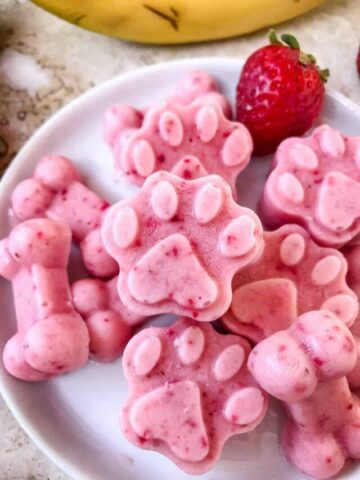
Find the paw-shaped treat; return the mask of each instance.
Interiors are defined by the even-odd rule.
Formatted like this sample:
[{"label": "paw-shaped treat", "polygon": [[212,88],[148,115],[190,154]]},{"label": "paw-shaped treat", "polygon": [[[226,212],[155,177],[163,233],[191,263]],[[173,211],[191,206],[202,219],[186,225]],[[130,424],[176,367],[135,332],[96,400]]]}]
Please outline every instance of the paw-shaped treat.
[{"label": "paw-shaped treat", "polygon": [[200,474],[212,468],[219,459],[225,441],[231,436],[253,430],[263,419],[267,409],[267,398],[257,385],[247,370],[246,363],[250,348],[245,340],[237,336],[219,334],[208,324],[201,324],[184,318],[167,328],[146,328],[132,338],[125,349],[123,360],[124,374],[129,383],[130,391],[123,405],[121,413],[121,423],[124,434],[130,441],[141,448],[155,450],[165,455],[183,470],[192,474]]},{"label": "paw-shaped treat", "polygon": [[117,276],[108,282],[104,282],[98,279],[82,279],[77,281],[72,284],[71,289],[75,308],[81,315],[84,319],[90,335],[90,357],[101,362],[111,362],[121,355],[126,344],[132,335],[133,327],[145,321],[146,318],[128,310],[121,302],[117,293]]},{"label": "paw-shaped treat", "polygon": [[238,272],[233,279],[233,295],[231,307],[221,320],[231,332],[246,336],[254,342],[258,342],[275,332],[289,327],[301,314],[314,310],[326,309],[337,315],[347,326],[351,326],[358,314],[358,298],[347,285],[346,280],[347,264],[342,254],[336,250],[318,246],[301,226],[294,225],[286,225],[275,231],[264,233],[264,250],[261,256],[252,264]]},{"label": "paw-shaped treat", "polygon": [[188,181],[167,172],[158,172],[146,180],[142,188],[134,197],[121,201],[109,209],[103,224],[102,234],[103,242],[110,255],[118,261],[120,269],[118,292],[123,303],[129,309],[142,315],[151,315],[163,313],[173,313],[190,317],[202,321],[210,321],[220,317],[231,306],[231,281],[235,273],[256,259],[263,247],[262,226],[255,213],[236,204],[232,198],[230,186],[218,176],[210,176]]},{"label": "paw-shaped treat", "polygon": [[63,157],[46,157],[38,163],[34,173],[34,176],[19,183],[12,194],[12,208],[16,218],[21,221],[38,217],[45,217],[58,219],[68,224],[75,240],[79,243],[84,263],[88,271],[95,276],[104,277],[114,276],[118,270],[117,265],[104,248],[101,240],[100,229],[105,212],[110,205],[81,182],[79,172],[71,161]]},{"label": "paw-shaped treat", "polygon": [[216,79],[206,72],[202,71],[196,71],[185,74],[176,85],[173,93],[169,96],[167,100],[173,102],[183,105],[188,105],[200,97],[206,95],[214,93],[219,93],[220,89]]},{"label": "paw-shaped treat", "polygon": [[[348,263],[348,269],[347,281],[350,287],[355,293],[360,301],[360,245],[349,245],[342,251]],[[360,313],[356,318],[350,330],[355,340],[357,346],[358,358],[354,369],[347,377],[351,388],[355,389],[360,388]]]},{"label": "paw-shaped treat", "polygon": [[[187,74],[178,82],[173,93],[167,99],[168,102],[175,103],[182,105],[188,105],[200,97],[205,95],[209,98],[217,102],[227,118],[231,119],[232,115],[231,106],[225,97],[219,93],[219,87],[216,81],[212,76],[205,72],[199,71]],[[117,148],[117,144],[121,144],[124,139],[131,134],[133,130],[141,127],[143,120],[148,108],[137,109],[127,104],[117,104],[108,109],[104,116],[103,125],[103,134],[106,141],[111,148]]]},{"label": "paw-shaped treat", "polygon": [[360,231],[360,137],[347,137],[326,125],[317,128],[308,138],[291,138],[284,141],[279,147],[275,157],[274,168],[266,183],[261,204],[262,217],[268,225],[273,227],[292,222],[298,223],[305,227],[317,242],[323,245],[338,247],[344,245],[358,235]]},{"label": "paw-shaped treat", "polygon": [[36,381],[50,378],[81,367],[87,361],[89,353],[89,335],[84,322],[73,306],[67,274],[67,269],[71,240],[71,233],[67,225],[58,221],[47,219],[33,219],[20,224],[13,229],[9,237],[0,241],[0,274],[12,282],[17,322],[17,333],[6,343],[3,355],[5,367],[9,373],[23,380]]},{"label": "paw-shaped treat", "polygon": [[[253,146],[251,137],[245,126],[237,122],[230,121],[225,115],[219,94],[210,94],[198,97],[195,101],[188,105],[182,105],[172,102],[167,102],[161,105],[150,108],[146,113],[141,124],[137,129],[133,123],[114,140],[112,133],[109,138],[113,146],[116,172],[125,175],[138,185],[142,185],[147,177],[156,171],[163,170],[181,174],[182,169],[181,165],[190,154],[201,167],[198,172],[192,169],[185,170],[185,178],[192,178],[201,174],[219,174],[231,185],[234,195],[236,195],[235,181],[238,175],[247,165],[250,159]],[[135,112],[131,117],[135,117]]]},{"label": "paw-shaped treat", "polygon": [[276,333],[259,343],[250,354],[248,363],[250,370],[258,382],[268,393],[285,402],[289,420],[284,430],[282,443],[285,454],[290,461],[306,474],[323,479],[336,475],[342,468],[347,458],[360,458],[360,406],[359,399],[351,394],[348,383],[345,376],[349,374],[355,365],[357,354],[354,341],[349,330],[342,321],[328,311],[313,311],[303,315],[287,330]]}]

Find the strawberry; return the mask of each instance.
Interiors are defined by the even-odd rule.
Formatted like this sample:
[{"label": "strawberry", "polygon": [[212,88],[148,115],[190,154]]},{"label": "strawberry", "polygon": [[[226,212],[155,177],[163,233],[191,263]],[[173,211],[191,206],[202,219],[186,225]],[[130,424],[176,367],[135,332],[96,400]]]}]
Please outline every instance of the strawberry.
[{"label": "strawberry", "polygon": [[359,77],[360,77],[360,47],[358,52],[357,59],[357,69]]},{"label": "strawberry", "polygon": [[254,52],[245,63],[237,86],[236,107],[237,120],[245,124],[252,134],[254,142],[254,153],[259,156],[274,152],[281,141],[290,136],[301,136],[312,126],[318,117],[323,106],[325,89],[324,85],[329,75],[329,70],[320,70],[316,64],[316,59],[312,55],[303,53],[296,38],[288,34],[283,34],[280,41],[272,29],[269,33],[270,44]]}]

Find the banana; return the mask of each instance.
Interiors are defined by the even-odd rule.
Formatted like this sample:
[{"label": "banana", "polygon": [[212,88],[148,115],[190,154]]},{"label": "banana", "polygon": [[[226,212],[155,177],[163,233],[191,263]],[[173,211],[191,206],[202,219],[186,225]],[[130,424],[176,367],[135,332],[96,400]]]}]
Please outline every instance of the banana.
[{"label": "banana", "polygon": [[35,4],[62,18],[83,28],[127,40],[145,43],[160,44],[174,44],[212,40],[235,36],[251,32],[266,26],[273,25],[299,15],[323,3],[326,0],[32,0]]}]

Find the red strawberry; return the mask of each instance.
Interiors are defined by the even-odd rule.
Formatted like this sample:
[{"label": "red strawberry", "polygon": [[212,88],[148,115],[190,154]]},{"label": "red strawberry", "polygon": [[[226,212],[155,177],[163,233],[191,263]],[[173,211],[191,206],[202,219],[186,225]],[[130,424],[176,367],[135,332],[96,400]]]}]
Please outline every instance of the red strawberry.
[{"label": "red strawberry", "polygon": [[282,140],[290,136],[301,136],[311,127],[319,116],[324,100],[324,85],[329,75],[329,70],[319,70],[316,64],[316,60],[312,55],[301,52],[299,45],[295,37],[285,34],[281,36],[283,43],[278,40],[274,31],[270,31],[269,36],[271,45],[266,46],[254,52],[245,63],[237,87],[236,110],[237,120],[245,124],[252,134],[255,146],[254,153],[258,155],[265,155],[274,151]]},{"label": "red strawberry", "polygon": [[360,77],[360,47],[359,49],[357,59],[357,69],[359,77]]}]

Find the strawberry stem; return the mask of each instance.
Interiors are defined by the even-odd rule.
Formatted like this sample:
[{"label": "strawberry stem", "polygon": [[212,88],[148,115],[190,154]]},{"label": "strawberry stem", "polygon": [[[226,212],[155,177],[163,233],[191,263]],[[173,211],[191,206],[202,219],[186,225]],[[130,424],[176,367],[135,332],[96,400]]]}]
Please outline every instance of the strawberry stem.
[{"label": "strawberry stem", "polygon": [[290,48],[294,50],[299,50],[299,60],[302,65],[306,66],[310,64],[315,65],[318,71],[320,77],[324,83],[329,79],[330,73],[329,69],[320,69],[318,65],[317,66],[317,61],[314,55],[305,53],[301,51],[299,43],[295,36],[285,33],[281,35],[281,40],[279,40],[275,30],[271,29],[268,34],[268,37],[271,45],[277,45]]},{"label": "strawberry stem", "polygon": [[285,34],[287,33],[281,35],[281,37],[282,41],[291,48],[294,49],[300,50],[300,46],[298,41],[297,41],[296,37],[290,34]]},{"label": "strawberry stem", "polygon": [[326,83],[330,75],[330,71],[327,67],[326,69],[318,69],[318,70],[320,77],[324,83]]},{"label": "strawberry stem", "polygon": [[268,35],[269,40],[271,45],[282,45],[282,43],[278,38],[274,29],[270,29]]}]

